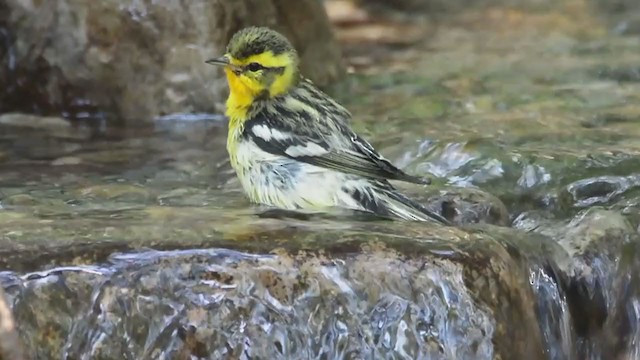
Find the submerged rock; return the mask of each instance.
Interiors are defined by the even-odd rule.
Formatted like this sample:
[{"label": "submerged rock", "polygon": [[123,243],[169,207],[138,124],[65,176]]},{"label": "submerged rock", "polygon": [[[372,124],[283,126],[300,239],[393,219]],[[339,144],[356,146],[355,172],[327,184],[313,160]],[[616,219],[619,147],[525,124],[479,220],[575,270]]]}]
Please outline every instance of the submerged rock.
[{"label": "submerged rock", "polygon": [[[3,242],[5,267],[27,271],[48,268],[22,275],[11,272],[0,273],[0,281],[9,295],[23,340],[34,357],[49,358],[63,354],[71,358],[151,357],[186,358],[192,355],[210,359],[264,354],[272,358],[342,357],[371,359],[383,357],[408,358],[540,359],[593,358],[633,354],[637,331],[638,288],[631,270],[638,263],[640,237],[624,218],[615,211],[592,209],[580,214],[565,227],[533,227],[527,231],[479,224],[462,229],[407,222],[337,221],[321,216],[229,218],[215,223],[195,220],[192,208],[158,207],[163,211],[148,218],[149,226],[99,228],[69,242],[44,247],[36,241],[58,232],[54,221],[30,231],[24,228],[20,245],[10,238]],[[33,228],[33,219],[9,219],[15,230],[22,221]],[[208,250],[145,251],[149,249],[203,248]],[[213,214],[202,210],[201,219],[210,219]],[[192,226],[187,231],[180,216]],[[88,230],[97,224],[84,222]]]},{"label": "submerged rock", "polygon": [[[582,211],[564,225],[531,213],[518,218],[514,223],[519,228],[537,232],[554,239],[564,249],[563,256],[553,258],[556,267],[554,281],[557,285],[559,292],[553,296],[564,301],[564,310],[555,314],[565,314],[565,338],[570,339],[571,351],[564,354],[571,354],[575,358],[595,359],[602,358],[635,358],[638,353],[636,340],[639,335],[636,324],[640,323],[640,311],[637,311],[637,305],[640,300],[635,266],[640,264],[639,256],[640,236],[621,212],[593,207]],[[556,327],[555,331],[544,331],[548,334],[560,333],[563,327]]]},{"label": "submerged rock", "polygon": [[504,204],[500,199],[493,195],[477,188],[465,187],[452,187],[441,190],[439,193],[430,193],[419,196],[412,196],[421,203],[458,225],[478,223],[483,223],[501,226],[509,226],[511,222],[508,210]]},{"label": "submerged rock", "polygon": [[[638,256],[634,252],[626,253],[629,249],[636,248],[640,239],[625,217],[617,212],[594,208],[579,213],[567,226],[565,233],[560,237],[559,244],[566,249],[571,261],[559,265],[568,277],[568,282],[565,286],[575,329],[578,336],[585,338],[593,338],[593,342],[578,348],[581,357],[593,358],[599,356],[609,358],[601,341],[605,323],[618,306],[631,306],[640,299],[617,296],[620,291],[624,292],[624,288],[637,285],[623,280],[630,275],[619,271],[627,267],[620,264],[621,259]],[[625,298],[628,303],[620,304]],[[640,320],[637,316],[635,320]]]},{"label": "submerged rock", "polygon": [[602,205],[612,203],[615,199],[620,197],[626,193],[640,188],[640,174],[633,174],[626,176],[603,176],[578,180],[568,185],[565,191],[560,193],[559,200],[561,206],[568,207],[572,206],[577,208],[581,208],[596,205]]},{"label": "submerged rock", "polygon": [[[240,243],[240,247],[260,255],[221,249],[160,252],[154,251],[114,255],[99,266],[61,267],[17,277],[4,273],[4,285],[11,297],[24,341],[37,357],[108,358],[124,355],[131,358],[194,356],[211,359],[256,355],[287,359],[324,357],[369,358],[391,357],[410,358],[539,359],[544,352],[545,343],[536,319],[536,296],[529,282],[529,269],[538,268],[546,274],[542,260],[553,244],[531,246],[525,250],[518,250],[511,231],[495,237],[486,228],[467,233],[455,229],[393,223],[364,225],[370,231],[338,229],[309,233],[302,228],[272,231],[256,235],[282,238],[282,248],[266,252],[258,239]],[[394,233],[403,228],[403,236]]]},{"label": "submerged rock", "polygon": [[21,360],[25,359],[21,342],[18,336],[16,325],[11,312],[11,309],[7,303],[5,298],[5,294],[2,287],[0,285],[0,360]]},{"label": "submerged rock", "polygon": [[5,129],[9,129],[8,133],[18,133],[22,131],[30,135],[42,133],[52,138],[75,140],[87,140],[90,136],[90,132],[84,129],[73,127],[71,122],[63,118],[42,116],[18,113],[6,113],[0,115],[0,130]]},{"label": "submerged rock", "polygon": [[339,50],[332,35],[321,4],[314,0],[291,1],[285,0],[251,1],[191,2],[172,1],[152,2],[104,0],[98,1],[69,0],[36,2],[9,0],[3,5],[7,9],[0,11],[0,35],[4,38],[0,45],[6,51],[0,51],[0,68],[0,111],[16,110],[50,113],[66,112],[71,117],[82,117],[99,110],[115,114],[128,120],[138,120],[169,113],[221,111],[214,104],[223,102],[226,85],[221,72],[204,63],[206,59],[223,53],[227,42],[234,32],[247,25],[269,25],[288,35],[301,54],[303,72],[321,85],[335,79],[342,73]]}]

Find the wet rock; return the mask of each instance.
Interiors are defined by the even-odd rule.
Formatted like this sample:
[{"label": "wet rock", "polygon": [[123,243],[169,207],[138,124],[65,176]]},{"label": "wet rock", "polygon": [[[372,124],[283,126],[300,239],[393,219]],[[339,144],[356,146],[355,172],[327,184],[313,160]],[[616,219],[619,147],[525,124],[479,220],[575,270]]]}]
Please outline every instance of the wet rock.
[{"label": "wet rock", "polygon": [[639,241],[624,246],[617,271],[612,286],[614,290],[611,296],[613,300],[611,310],[602,328],[597,335],[599,339],[603,354],[611,354],[620,359],[630,359],[637,358],[640,353],[640,309],[638,305],[638,299],[640,299],[640,274],[637,270],[640,266],[640,254]]},{"label": "wet rock", "polygon": [[[605,349],[600,341],[604,325],[614,311],[619,300],[613,295],[623,289],[613,286],[620,283],[619,275],[625,277],[629,274],[619,273],[620,260],[628,256],[636,256],[634,252],[626,253],[630,246],[634,247],[640,244],[640,238],[627,219],[618,212],[596,208],[591,208],[580,213],[567,225],[565,234],[560,235],[559,244],[569,253],[570,261],[558,263],[561,269],[569,278],[564,285],[576,333],[580,337],[594,339],[593,343],[577,348],[581,357],[601,355],[606,357]],[[633,304],[627,303],[625,307]]]},{"label": "wet rock", "polygon": [[[0,211],[0,225],[6,226],[10,224],[14,221],[23,219],[27,217],[24,213],[17,212],[15,211],[11,211],[4,209],[2,210],[4,211]],[[4,204],[2,203],[2,204],[4,208]]]},{"label": "wet rock", "polygon": [[36,162],[45,161],[50,161],[56,158],[70,154],[80,149],[81,145],[72,141],[51,137],[45,134],[39,134],[36,132],[30,132],[30,134],[14,140],[11,149],[12,153],[11,160],[20,159],[25,159]]},{"label": "wet rock", "polygon": [[[536,292],[544,310],[539,311],[539,320],[548,343],[557,345],[549,347],[550,351],[565,349],[560,357],[549,358],[635,358],[637,344],[633,342],[638,337],[637,322],[640,317],[637,307],[639,290],[635,268],[640,262],[640,237],[635,228],[621,212],[594,207],[580,212],[564,226],[546,211],[531,211],[520,214],[514,221],[514,226],[531,233],[535,232],[555,240],[562,249],[553,251],[556,255],[549,257],[552,272],[531,277],[532,285],[539,288]],[[526,253],[525,243],[517,245]]]},{"label": "wet rock", "polygon": [[76,156],[82,162],[94,164],[132,164],[144,159],[145,151],[144,149],[137,147],[133,147],[129,148],[125,147],[124,148],[108,149],[101,150],[90,152],[84,152]]},{"label": "wet rock", "polygon": [[511,222],[508,210],[502,201],[493,195],[476,188],[466,187],[445,188],[438,193],[425,198],[413,197],[434,211],[441,214],[454,223],[458,225],[476,223],[484,223],[502,226],[509,226]]},{"label": "wet rock", "polygon": [[602,0],[591,0],[598,7],[598,11],[608,14],[604,18],[608,22],[615,33],[632,36],[640,34],[640,7],[636,1],[632,0],[616,0],[612,1]]},{"label": "wet rock", "polygon": [[204,204],[216,203],[216,199],[210,197],[212,196],[202,189],[188,188],[182,188],[178,189],[174,189],[168,192],[161,194],[157,197],[158,202],[163,205],[180,206],[200,206]]},{"label": "wet rock", "polygon": [[[84,298],[90,294],[91,288],[88,278],[94,281],[100,279],[99,275],[90,272],[82,273],[83,277],[73,271],[60,270],[51,272],[35,273],[30,275],[26,283],[18,282],[16,278],[5,291],[19,303],[14,308],[14,314],[18,320],[28,315],[31,320],[27,323],[20,322],[19,330],[30,358],[36,359],[45,358],[55,358],[63,353],[65,342],[65,332],[69,331],[75,319],[75,309],[80,309],[83,303]],[[28,297],[40,300],[29,304],[25,303],[19,304],[22,298],[14,296],[18,292],[30,295]],[[59,288],[57,292],[48,292],[49,281],[61,281],[64,286]],[[46,305],[46,311],[33,311],[34,307]],[[66,281],[62,282],[58,273],[64,273]],[[33,336],[24,336],[25,333],[33,334]]]},{"label": "wet rock", "polygon": [[[93,221],[54,223],[33,229],[33,219],[24,219],[25,228],[19,227],[19,218],[5,225],[22,231],[20,244],[14,238],[0,239],[0,259],[11,253],[2,267],[27,270],[29,266],[43,267],[52,264],[100,264],[75,268],[60,268],[25,276],[29,284],[11,289],[10,295],[23,300],[19,320],[31,324],[37,309],[59,309],[39,315],[24,333],[55,327],[53,341],[45,344],[41,335],[34,341],[45,355],[62,340],[74,355],[96,350],[108,358],[109,351],[120,348],[122,335],[138,340],[126,350],[134,357],[149,353],[196,354],[212,359],[245,351],[276,355],[350,354],[349,349],[367,349],[377,354],[397,354],[401,349],[410,356],[452,357],[451,350],[478,358],[540,358],[543,352],[554,358],[570,358],[576,354],[584,355],[587,347],[605,357],[612,353],[603,330],[616,328],[622,339],[632,339],[634,329],[617,319],[633,313],[634,292],[625,297],[625,312],[613,311],[617,296],[630,283],[615,263],[629,246],[639,241],[638,235],[617,212],[594,209],[579,216],[564,229],[547,228],[547,237],[503,227],[483,226],[468,227],[466,231],[406,222],[336,221],[329,218],[238,218],[226,208],[227,219],[203,208],[161,206],[147,213],[148,226],[104,227]],[[109,257],[113,251],[147,248],[223,248],[243,250],[240,254],[229,250],[128,253]],[[61,312],[60,305],[47,302],[66,298],[60,287],[83,294],[75,305]],[[77,238],[74,243],[31,244],[39,238]],[[326,339],[306,346],[303,354],[300,339],[319,338]],[[17,291],[35,286],[37,293]],[[130,211],[128,219],[140,216]],[[488,351],[488,340],[495,345]]]},{"label": "wet rock", "polygon": [[82,159],[79,158],[74,156],[64,156],[66,157],[61,157],[56,159],[51,162],[51,165],[56,166],[69,166],[78,165],[82,163]]},{"label": "wet rock", "polygon": [[[210,359],[259,354],[273,358],[344,357],[373,358],[391,356],[413,358],[512,358],[539,359],[545,345],[536,317],[536,297],[529,283],[529,272],[532,267],[545,274],[544,263],[539,262],[550,250],[540,245],[546,241],[518,241],[513,231],[493,236],[484,228],[467,234],[454,229],[393,222],[386,224],[364,223],[350,231],[330,225],[323,231],[316,228],[316,221],[272,231],[273,219],[261,224],[251,240],[238,243],[213,240],[212,244],[246,248],[250,253],[219,249],[115,254],[103,265],[59,268],[28,274],[7,290],[17,301],[14,309],[30,348],[42,357],[63,353],[79,358],[89,355],[110,358],[118,354],[138,358],[165,353],[170,357],[195,355]],[[259,238],[283,238],[280,249],[274,248]],[[162,233],[161,238],[173,237],[168,233]],[[519,243],[528,245],[520,250]]]},{"label": "wet rock", "polygon": [[8,113],[4,114],[0,114],[0,130],[4,128],[14,131],[22,129],[27,131],[43,133],[50,137],[65,139],[87,139],[90,134],[87,129],[81,129],[73,126],[68,120],[57,117],[49,117],[26,114],[18,113]]},{"label": "wet rock", "polygon": [[622,106],[609,109],[605,112],[596,115],[582,122],[582,126],[586,128],[599,128],[614,125],[629,125],[631,126],[640,119],[640,108],[635,104]]},{"label": "wet rock", "polygon": [[42,117],[24,114],[14,113],[0,115],[0,125],[7,126],[23,127],[41,129],[53,129],[68,128],[72,125],[67,120],[55,117]]},{"label": "wet rock", "polygon": [[615,13],[618,12],[625,13],[640,10],[640,6],[636,1],[632,0],[592,0],[593,3],[598,5],[604,10]]},{"label": "wet rock", "polygon": [[3,206],[9,209],[21,210],[27,213],[38,214],[43,215],[43,214],[59,212],[62,209],[68,208],[68,204],[64,200],[57,198],[46,197],[36,192],[37,193],[20,193],[8,195],[5,197],[0,197]]},{"label": "wet rock", "polygon": [[138,186],[126,184],[103,184],[86,187],[75,192],[78,197],[92,199],[125,199],[128,201],[142,203],[146,202],[151,196],[148,190],[141,186]]},{"label": "wet rock", "polygon": [[[583,254],[589,250],[593,250],[593,246],[614,245],[611,241],[607,239],[606,235],[627,234],[634,231],[624,216],[616,212],[593,207],[578,214],[567,226],[567,233],[562,238],[559,243],[565,247],[570,255]],[[600,254],[612,252],[619,250],[614,246],[597,252]]]},{"label": "wet rock", "polygon": [[529,164],[523,165],[521,177],[516,181],[520,187],[524,189],[530,189],[549,182],[551,179],[551,175],[543,166],[539,165]]},{"label": "wet rock", "polygon": [[579,180],[572,183],[567,186],[565,191],[561,192],[559,198],[560,206],[567,208],[570,207],[582,208],[595,205],[603,205],[610,204],[626,192],[631,191],[640,187],[640,173],[627,176],[604,176]]},{"label": "wet rock", "polygon": [[34,197],[28,194],[16,194],[7,197],[3,199],[3,203],[7,205],[28,206],[34,205],[40,203]]},{"label": "wet rock", "polygon": [[596,75],[600,78],[620,82],[640,82],[640,67],[630,66],[632,67],[613,67],[605,66],[599,68],[595,70]]},{"label": "wet rock", "polygon": [[10,306],[7,302],[3,287],[0,286],[0,360],[21,360],[25,359],[21,341],[16,330],[16,326]]},{"label": "wet rock", "polygon": [[172,113],[206,112],[221,111],[214,104],[223,102],[226,85],[221,72],[204,63],[205,59],[221,53],[234,32],[247,25],[268,25],[282,31],[289,36],[301,54],[303,72],[319,84],[326,84],[342,74],[339,50],[332,35],[321,4],[314,0],[292,1],[287,0],[214,2],[200,1],[185,3],[178,1],[150,2],[105,0],[100,2],[76,0],[49,2],[34,2],[10,0],[2,3],[7,9],[0,13],[1,33],[4,37],[1,63],[10,65],[0,67],[0,111],[16,110],[46,113],[64,113],[71,117],[84,117],[106,111],[132,121]]},{"label": "wet rock", "polygon": [[635,197],[630,197],[626,199],[624,198],[617,202],[613,208],[618,210],[631,222],[632,226],[636,227],[640,235],[640,196]]}]

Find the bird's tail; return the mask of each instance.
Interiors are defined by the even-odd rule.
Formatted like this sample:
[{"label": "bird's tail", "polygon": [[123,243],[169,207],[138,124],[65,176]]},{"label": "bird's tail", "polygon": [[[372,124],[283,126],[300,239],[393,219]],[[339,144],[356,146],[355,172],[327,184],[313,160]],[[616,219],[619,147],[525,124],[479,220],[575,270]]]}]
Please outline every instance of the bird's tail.
[{"label": "bird's tail", "polygon": [[406,197],[394,189],[383,189],[377,192],[377,196],[380,202],[384,203],[385,210],[389,213],[395,216],[406,220],[423,221],[435,221],[447,225],[452,225],[449,221],[441,215],[434,212],[428,209],[422,205]]}]

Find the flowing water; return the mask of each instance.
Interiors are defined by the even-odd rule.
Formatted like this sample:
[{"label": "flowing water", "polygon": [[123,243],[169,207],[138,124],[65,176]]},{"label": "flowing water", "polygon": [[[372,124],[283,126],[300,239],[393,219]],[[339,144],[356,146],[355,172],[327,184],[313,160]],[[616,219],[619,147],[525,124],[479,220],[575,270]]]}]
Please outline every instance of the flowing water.
[{"label": "flowing water", "polygon": [[392,222],[349,213],[316,214],[280,212],[248,204],[225,157],[225,118],[216,114],[180,115],[158,118],[137,126],[119,127],[95,114],[76,121],[8,114],[0,115],[0,282],[12,307],[25,348],[32,358],[97,359],[599,359],[639,359],[640,350],[640,39],[632,21],[619,14],[605,15],[595,2],[567,1],[554,6],[522,9],[500,6],[464,11],[424,33],[424,38],[409,46],[345,47],[357,72],[329,91],[354,113],[354,126],[387,157],[410,173],[436,176],[430,188],[398,186],[431,207],[449,211],[460,227],[444,228],[428,224]]}]

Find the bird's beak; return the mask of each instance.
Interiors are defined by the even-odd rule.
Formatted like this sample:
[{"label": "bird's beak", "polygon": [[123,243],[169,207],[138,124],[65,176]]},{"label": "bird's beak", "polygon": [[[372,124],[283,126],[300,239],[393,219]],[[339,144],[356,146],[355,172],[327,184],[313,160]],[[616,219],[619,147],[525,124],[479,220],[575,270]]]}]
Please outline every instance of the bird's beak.
[{"label": "bird's beak", "polygon": [[230,65],[230,61],[227,55],[226,55],[219,57],[206,60],[205,63],[212,65],[224,66],[228,66]]}]

